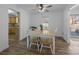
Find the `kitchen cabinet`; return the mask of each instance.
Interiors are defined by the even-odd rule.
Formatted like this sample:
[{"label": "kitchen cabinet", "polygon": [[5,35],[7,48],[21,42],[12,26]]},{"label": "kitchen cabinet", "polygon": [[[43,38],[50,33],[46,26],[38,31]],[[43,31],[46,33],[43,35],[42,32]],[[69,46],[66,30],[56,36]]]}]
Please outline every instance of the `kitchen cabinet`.
[{"label": "kitchen cabinet", "polygon": [[17,29],[15,28],[9,28],[9,33],[14,33],[14,35],[17,31]]},{"label": "kitchen cabinet", "polygon": [[9,19],[9,23],[16,23],[16,17],[14,16],[10,16]]}]

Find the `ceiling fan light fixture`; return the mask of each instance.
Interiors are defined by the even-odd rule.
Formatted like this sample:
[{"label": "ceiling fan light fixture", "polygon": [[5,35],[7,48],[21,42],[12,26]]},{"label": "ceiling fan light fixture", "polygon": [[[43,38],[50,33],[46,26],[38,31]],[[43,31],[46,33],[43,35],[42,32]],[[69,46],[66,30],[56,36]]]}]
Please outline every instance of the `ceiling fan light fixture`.
[{"label": "ceiling fan light fixture", "polygon": [[49,11],[46,9],[52,7],[52,5],[42,4],[41,4],[37,4],[38,11],[40,12]]},{"label": "ceiling fan light fixture", "polygon": [[41,9],[43,10],[39,9],[39,12],[43,12],[47,9],[45,8]]},{"label": "ceiling fan light fixture", "polygon": [[44,12],[44,10],[39,10],[41,9],[37,10],[40,12]]}]

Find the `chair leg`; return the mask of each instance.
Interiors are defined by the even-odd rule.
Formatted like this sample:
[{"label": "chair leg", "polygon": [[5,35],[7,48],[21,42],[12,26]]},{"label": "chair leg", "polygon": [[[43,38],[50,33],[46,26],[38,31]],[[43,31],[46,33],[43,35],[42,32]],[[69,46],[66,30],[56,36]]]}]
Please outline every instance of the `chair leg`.
[{"label": "chair leg", "polygon": [[53,55],[52,45],[50,45],[51,52]]},{"label": "chair leg", "polygon": [[43,44],[41,44],[40,53],[41,53],[43,46]]},{"label": "chair leg", "polygon": [[30,49],[32,44],[30,42],[29,49]]},{"label": "chair leg", "polygon": [[38,52],[39,50],[39,44],[37,44]]}]

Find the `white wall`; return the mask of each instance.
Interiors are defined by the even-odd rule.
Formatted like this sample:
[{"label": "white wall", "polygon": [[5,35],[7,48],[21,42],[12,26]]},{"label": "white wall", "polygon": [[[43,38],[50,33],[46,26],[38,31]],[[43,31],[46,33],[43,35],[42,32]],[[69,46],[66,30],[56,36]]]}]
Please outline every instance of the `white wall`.
[{"label": "white wall", "polygon": [[20,40],[24,39],[25,38],[27,34],[26,33],[28,29],[29,25],[29,12],[28,11],[21,8],[16,5],[8,5],[8,8],[14,9],[15,10],[19,12],[20,12]]},{"label": "white wall", "polygon": [[69,44],[69,10],[65,10],[63,14],[63,36],[64,40],[68,42]]},{"label": "white wall", "polygon": [[0,51],[4,50],[4,49],[8,48],[8,10],[6,6],[2,5],[0,5]]},{"label": "white wall", "polygon": [[75,8],[69,12],[71,13],[69,14],[79,14],[79,9],[75,9]]},{"label": "white wall", "polygon": [[70,31],[69,22],[70,10],[70,8],[74,5],[70,5],[66,7],[63,13],[63,27],[62,25],[63,29],[63,37],[66,42],[67,40],[67,43],[70,43]]},{"label": "white wall", "polygon": [[51,17],[49,21],[50,28],[51,30],[55,30],[56,27],[58,29],[56,35],[57,36],[58,36],[62,37],[63,35],[62,28],[63,30],[62,26],[62,22],[63,18],[62,19],[63,13],[61,11],[59,12],[51,12],[53,13],[49,15],[51,15]]},{"label": "white wall", "polygon": [[29,26],[29,15],[28,11],[24,10],[19,7],[18,7],[15,5],[0,5],[0,25],[1,23],[0,28],[0,51],[2,51],[7,48],[9,47],[8,42],[8,8],[11,8],[19,12],[20,12],[20,40],[24,39],[26,37],[26,33]]},{"label": "white wall", "polygon": [[[56,36],[62,36],[63,35],[63,31],[62,31],[62,20],[64,19],[62,17],[63,16],[63,12],[59,11],[58,12],[56,11],[56,12],[47,12],[47,13],[43,13],[42,15],[41,13],[33,12],[31,13],[31,19],[30,19],[30,27],[31,25],[37,25],[43,22],[43,21],[42,21],[44,18],[48,18],[48,22],[50,27],[50,30],[52,30],[53,31],[56,28],[58,29]],[[45,16],[45,15],[47,15]],[[42,16],[43,15],[43,16]],[[43,18],[43,19],[42,18]]]}]

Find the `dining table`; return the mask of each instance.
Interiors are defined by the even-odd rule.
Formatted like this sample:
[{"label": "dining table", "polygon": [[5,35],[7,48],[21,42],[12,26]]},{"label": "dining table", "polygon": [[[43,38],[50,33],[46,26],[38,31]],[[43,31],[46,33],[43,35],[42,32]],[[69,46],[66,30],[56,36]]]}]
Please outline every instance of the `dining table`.
[{"label": "dining table", "polygon": [[[48,30],[41,30],[43,31],[39,30],[36,30],[35,32],[38,37],[47,36],[51,35],[52,36],[53,44],[53,52],[55,55],[55,33]],[[30,44],[29,40],[30,41],[29,37],[32,33],[32,31],[29,31],[27,35],[27,48],[29,48],[29,42]]]}]

